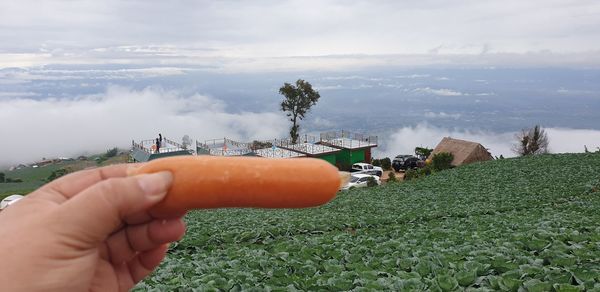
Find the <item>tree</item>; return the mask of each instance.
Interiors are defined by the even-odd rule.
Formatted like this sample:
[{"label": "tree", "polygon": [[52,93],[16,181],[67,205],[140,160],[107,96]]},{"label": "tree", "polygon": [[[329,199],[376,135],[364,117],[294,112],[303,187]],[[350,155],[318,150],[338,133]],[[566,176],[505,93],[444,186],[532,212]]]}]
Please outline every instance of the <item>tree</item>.
[{"label": "tree", "polygon": [[295,84],[284,83],[284,85],[279,89],[279,93],[283,95],[284,99],[281,104],[281,110],[285,112],[292,122],[292,126],[290,130],[290,136],[294,145],[297,141],[299,136],[299,126],[298,122],[303,119],[312,106],[315,105],[320,97],[319,93],[313,89],[311,84],[301,79],[298,79]]},{"label": "tree", "polygon": [[0,172],[0,183],[4,183],[5,181],[5,174],[2,172]]},{"label": "tree", "polygon": [[528,129],[524,129],[519,133],[515,135],[517,142],[513,147],[513,151],[519,155],[523,156],[548,153],[549,141],[545,130],[538,125],[537,125],[532,128]]},{"label": "tree", "polygon": [[258,141],[260,140],[255,140],[252,142],[251,149],[254,150],[269,148],[272,148],[273,144],[272,143],[267,141],[268,142]]},{"label": "tree", "polygon": [[378,184],[374,177],[373,176],[369,176],[367,179],[367,187],[374,187],[378,185]]},{"label": "tree", "polygon": [[433,150],[434,149],[432,149],[425,147],[416,147],[415,150],[415,155],[421,159],[427,159]]},{"label": "tree", "polygon": [[441,152],[434,155],[433,154],[432,161],[432,166],[435,171],[439,171],[452,168],[452,164],[451,164],[455,156],[451,153],[445,152]]},{"label": "tree", "polygon": [[52,172],[46,179],[47,183],[48,182],[52,181],[67,174],[72,172],[72,169],[70,168],[61,168]]},{"label": "tree", "polygon": [[388,178],[387,182],[391,183],[392,182],[397,182],[397,179],[395,175],[394,171],[390,172],[389,171]]},{"label": "tree", "polygon": [[114,148],[107,150],[105,154],[105,158],[109,158],[114,157],[118,154],[118,149],[119,148],[115,147]]},{"label": "tree", "polygon": [[388,157],[384,157],[386,158],[381,159],[381,166],[383,170],[391,170],[392,168],[391,163],[391,159]]},{"label": "tree", "polygon": [[188,135],[184,135],[182,138],[182,148],[184,149],[188,149],[191,145],[192,143],[191,139]]}]

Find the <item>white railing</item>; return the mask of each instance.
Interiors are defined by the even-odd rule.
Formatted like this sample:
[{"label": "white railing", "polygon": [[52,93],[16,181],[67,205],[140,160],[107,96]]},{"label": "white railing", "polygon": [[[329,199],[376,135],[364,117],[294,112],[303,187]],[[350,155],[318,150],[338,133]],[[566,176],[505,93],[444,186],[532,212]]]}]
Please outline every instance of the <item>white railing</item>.
[{"label": "white railing", "polygon": [[258,149],[254,151],[258,156],[268,158],[287,158],[302,157],[307,155],[301,153],[289,150],[276,147],[275,149],[271,148]]},{"label": "white railing", "polygon": [[325,132],[320,134],[320,141],[334,146],[346,148],[357,148],[371,146],[376,146],[378,142],[378,136],[369,136],[350,132],[346,131],[341,131],[337,132]]},{"label": "white railing", "polygon": [[152,139],[142,140],[138,143],[132,140],[132,148],[139,149],[148,153],[153,154],[164,153],[168,153],[180,151],[184,151],[185,150],[182,145],[174,141],[163,138],[165,145],[172,145],[175,147],[160,147],[157,152],[155,149],[156,145],[156,139]]}]

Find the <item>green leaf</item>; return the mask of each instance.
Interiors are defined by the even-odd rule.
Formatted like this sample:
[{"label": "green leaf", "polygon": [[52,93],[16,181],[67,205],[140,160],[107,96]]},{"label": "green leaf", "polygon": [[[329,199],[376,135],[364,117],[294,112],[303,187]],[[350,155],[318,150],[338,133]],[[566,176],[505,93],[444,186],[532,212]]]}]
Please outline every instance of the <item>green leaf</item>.
[{"label": "green leaf", "polygon": [[396,260],[396,262],[399,268],[405,271],[410,271],[414,264],[414,262],[412,259],[408,258],[401,258]]},{"label": "green leaf", "polygon": [[499,288],[503,291],[511,291],[516,292],[521,285],[522,281],[518,279],[515,279],[511,277],[502,277],[498,280]]},{"label": "green leaf", "polygon": [[431,266],[429,262],[421,261],[423,262],[419,262],[415,267],[415,271],[421,275],[423,278],[431,273]]},{"label": "green leaf", "polygon": [[540,281],[539,279],[531,279],[529,280],[524,282],[523,285],[527,290],[529,292],[539,292],[550,291],[551,287],[553,286],[549,283]]},{"label": "green leaf", "polygon": [[452,291],[458,288],[459,285],[457,280],[453,277],[449,275],[439,275],[435,278],[438,286],[444,291]]},{"label": "green leaf", "polygon": [[519,270],[520,270],[522,274],[529,275],[527,276],[533,277],[535,276],[543,273],[543,269],[542,267],[526,264],[519,266]]},{"label": "green leaf", "polygon": [[477,278],[477,274],[476,270],[473,270],[469,271],[460,271],[455,274],[455,277],[460,285],[464,287],[466,287],[474,283],[476,278]]},{"label": "green leaf", "polygon": [[554,284],[553,287],[554,288],[556,292],[575,292],[584,291],[584,288],[580,286],[576,286],[568,284]]},{"label": "green leaf", "polygon": [[427,286],[419,279],[415,278],[410,278],[412,279],[403,280],[399,281],[396,285],[397,290],[406,291],[426,291]]},{"label": "green leaf", "polygon": [[328,280],[328,285],[335,289],[333,290],[343,291],[347,291],[353,289],[354,287],[353,281],[349,279],[339,278],[332,278]]}]

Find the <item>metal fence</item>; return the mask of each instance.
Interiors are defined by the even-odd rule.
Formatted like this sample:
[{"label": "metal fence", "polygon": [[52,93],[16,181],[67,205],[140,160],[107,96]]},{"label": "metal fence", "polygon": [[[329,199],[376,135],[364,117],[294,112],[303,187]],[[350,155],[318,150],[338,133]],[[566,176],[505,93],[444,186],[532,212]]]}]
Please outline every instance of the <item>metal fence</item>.
[{"label": "metal fence", "polygon": [[378,137],[376,136],[365,135],[341,130],[343,131],[339,131],[325,132],[320,134],[320,141],[334,146],[348,148],[357,148],[371,146],[377,146],[378,141]]}]

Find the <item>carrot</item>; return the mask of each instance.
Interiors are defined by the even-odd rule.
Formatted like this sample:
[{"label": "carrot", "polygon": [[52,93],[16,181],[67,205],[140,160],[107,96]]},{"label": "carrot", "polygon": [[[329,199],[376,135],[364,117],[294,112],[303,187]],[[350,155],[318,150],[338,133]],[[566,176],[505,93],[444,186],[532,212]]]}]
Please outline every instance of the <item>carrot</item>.
[{"label": "carrot", "polygon": [[285,159],[274,159],[243,157],[179,156],[150,161],[131,171],[130,175],[168,171],[173,174],[174,181],[164,200],[151,209],[151,214],[161,217],[179,214],[186,210],[195,209],[234,207],[282,208],[301,208],[317,206],[328,202],[334,197],[340,186],[341,180],[337,168],[323,160],[311,158]]}]

